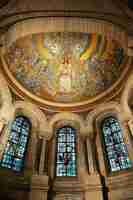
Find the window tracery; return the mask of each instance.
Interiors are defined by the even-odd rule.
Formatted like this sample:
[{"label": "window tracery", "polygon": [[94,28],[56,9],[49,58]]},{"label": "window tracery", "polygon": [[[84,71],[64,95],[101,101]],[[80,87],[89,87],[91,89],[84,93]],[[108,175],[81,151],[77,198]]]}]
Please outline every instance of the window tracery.
[{"label": "window tracery", "polygon": [[17,116],[13,122],[11,126],[10,134],[8,140],[8,141],[5,148],[1,162],[1,167],[3,167],[11,169],[15,171],[21,171],[21,170],[23,166],[25,153],[26,151],[28,141],[30,129],[31,129],[31,124],[28,118],[24,116]]},{"label": "window tracery", "polygon": [[105,151],[106,154],[109,167],[109,170],[112,172],[118,171],[130,168],[132,167],[132,163],[128,155],[128,153],[126,145],[124,142],[122,131],[122,130],[118,121],[116,117],[111,116],[106,118],[102,121],[101,128],[103,136]]},{"label": "window tracery", "polygon": [[56,176],[76,176],[76,130],[70,126],[65,126],[63,127],[58,129],[56,135]]}]

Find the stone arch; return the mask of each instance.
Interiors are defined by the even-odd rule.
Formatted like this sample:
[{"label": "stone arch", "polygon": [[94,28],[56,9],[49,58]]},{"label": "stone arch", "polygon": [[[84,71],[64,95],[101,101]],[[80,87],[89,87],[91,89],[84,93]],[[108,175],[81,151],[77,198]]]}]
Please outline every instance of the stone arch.
[{"label": "stone arch", "polygon": [[132,118],[132,112],[129,105],[129,101],[131,97],[131,96],[133,93],[133,75],[132,73],[128,80],[125,87],[123,92],[122,94],[121,101],[121,105],[123,112],[125,115],[127,119],[128,120]]},{"label": "stone arch", "polygon": [[112,101],[112,102],[101,104],[96,107],[95,110],[89,113],[86,121],[87,123],[88,135],[90,135],[93,146],[93,151],[97,152],[95,155],[98,162],[97,167],[100,172],[103,176],[107,176],[108,174],[106,161],[105,163],[105,156],[103,152],[102,134],[101,129],[101,124],[103,120],[107,117],[111,116],[116,117],[119,122],[120,126],[122,130],[123,136],[125,139],[127,147],[129,153],[131,158],[132,154],[132,151],[130,142],[126,142],[129,141],[129,131],[127,127],[125,122],[126,120],[126,118],[122,111],[121,106],[119,103],[115,102]]},{"label": "stone arch", "polygon": [[33,128],[35,128],[41,137],[47,137],[47,133],[46,135],[44,134],[48,132],[47,121],[45,114],[35,105],[27,101],[28,102],[24,101],[16,101],[14,104],[14,109],[12,121],[14,118],[18,111],[19,112],[23,114],[28,117],[31,121]]},{"label": "stone arch", "polygon": [[18,114],[23,115],[28,118],[31,122],[31,132],[30,137],[31,139],[29,140],[27,157],[26,158],[26,166],[29,166],[27,167],[32,168],[33,172],[34,173],[36,169],[36,160],[38,145],[38,141],[43,137],[47,139],[49,137],[48,135],[47,120],[45,114],[35,105],[30,102],[26,101],[16,101],[14,104],[14,108],[12,122]]},{"label": "stone arch", "polygon": [[120,121],[124,121],[125,119],[123,114],[122,113],[120,104],[117,103],[112,101],[112,102],[101,104],[96,107],[95,110],[94,110],[88,114],[86,121],[87,125],[88,135],[90,135],[93,139],[94,135],[94,124],[96,121],[96,120],[100,121],[105,117],[108,115],[112,114],[113,115],[117,116],[120,120]]},{"label": "stone arch", "polygon": [[[49,121],[49,128],[51,132],[51,148],[52,146],[50,157],[51,162],[51,166],[49,170],[51,179],[53,179],[55,175],[55,171],[56,153],[56,136],[55,138],[56,133],[55,129],[61,128],[62,126],[67,125],[65,126],[70,126],[75,129],[76,129],[77,136],[76,139],[76,148],[78,153],[78,157],[76,162],[77,170],[77,174],[82,180],[83,176],[81,175],[85,174],[85,177],[88,175],[87,170],[85,158],[84,149],[84,142],[86,134],[86,130],[84,118],[79,115],[71,112],[61,112],[63,113],[58,113],[53,116]],[[82,140],[81,138],[82,136]],[[85,180],[85,178],[83,179]]]},{"label": "stone arch", "polygon": [[61,112],[63,113],[58,113],[53,116],[49,122],[49,129],[51,133],[51,137],[53,136],[54,132],[53,130],[56,123],[60,121],[65,121],[63,122],[67,121],[69,125],[69,121],[71,126],[71,122],[73,122],[79,126],[81,136],[84,136],[86,134],[86,130],[85,125],[83,118],[79,115],[69,112]]}]

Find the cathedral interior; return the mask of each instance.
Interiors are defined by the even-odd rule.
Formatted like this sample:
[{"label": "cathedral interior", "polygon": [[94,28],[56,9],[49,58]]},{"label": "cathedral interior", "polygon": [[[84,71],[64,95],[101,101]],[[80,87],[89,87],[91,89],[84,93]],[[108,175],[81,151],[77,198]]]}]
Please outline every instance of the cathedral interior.
[{"label": "cathedral interior", "polygon": [[128,0],[36,0],[0,0],[0,200],[133,200],[133,79],[133,0]]}]

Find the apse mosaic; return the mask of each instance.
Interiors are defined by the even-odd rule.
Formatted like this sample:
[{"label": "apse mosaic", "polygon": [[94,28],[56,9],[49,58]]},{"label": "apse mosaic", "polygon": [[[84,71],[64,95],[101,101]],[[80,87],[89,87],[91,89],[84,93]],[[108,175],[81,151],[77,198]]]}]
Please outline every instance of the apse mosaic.
[{"label": "apse mosaic", "polygon": [[124,51],[119,44],[110,37],[106,37],[100,34],[68,32],[51,32],[49,33],[41,33],[29,35],[19,39],[10,46],[7,50],[4,56],[10,70],[14,76],[24,87],[34,94],[43,99],[48,100],[59,102],[78,102],[86,100],[100,94],[110,87],[118,79],[121,74],[123,65],[122,65],[124,58]]}]

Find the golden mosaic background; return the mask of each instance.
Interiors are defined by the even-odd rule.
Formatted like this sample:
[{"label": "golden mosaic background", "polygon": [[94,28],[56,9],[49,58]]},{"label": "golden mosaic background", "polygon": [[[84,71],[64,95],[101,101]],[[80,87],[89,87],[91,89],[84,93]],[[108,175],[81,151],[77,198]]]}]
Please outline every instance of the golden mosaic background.
[{"label": "golden mosaic background", "polygon": [[32,34],[19,39],[15,42],[7,49],[4,56],[5,60],[8,65],[9,69],[22,86],[32,93],[41,98],[47,100],[57,102],[66,102],[70,103],[75,102],[79,102],[93,98],[105,91],[113,85],[120,76],[123,71],[124,50],[113,38],[104,36],[100,34],[95,33],[91,34],[87,33],[65,32],[53,32],[47,33]]}]

